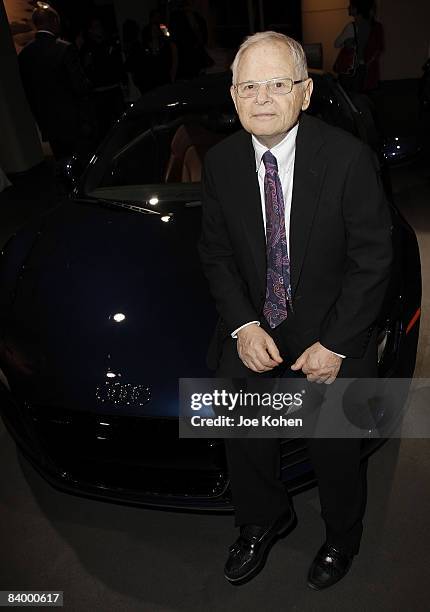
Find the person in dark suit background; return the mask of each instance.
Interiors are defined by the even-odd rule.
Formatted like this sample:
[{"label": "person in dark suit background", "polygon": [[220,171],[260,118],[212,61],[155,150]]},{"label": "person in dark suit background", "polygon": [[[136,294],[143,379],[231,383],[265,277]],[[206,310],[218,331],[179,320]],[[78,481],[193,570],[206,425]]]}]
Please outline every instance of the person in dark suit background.
[{"label": "person in dark suit background", "polygon": [[[337,377],[377,377],[377,349],[375,324],[389,280],[392,256],[390,211],[384,196],[376,158],[370,148],[351,135],[305,113],[311,99],[313,84],[308,76],[305,55],[299,42],[276,32],[262,32],[245,39],[232,63],[233,79],[231,94],[243,128],[214,147],[206,154],[203,172],[203,217],[199,251],[205,273],[220,316],[208,353],[208,363],[221,378],[301,376],[315,383],[331,384]],[[223,573],[231,584],[242,584],[258,573],[271,546],[279,535],[288,533],[297,522],[292,504],[280,479],[279,439],[225,438],[225,442],[238,537],[230,549]],[[345,575],[359,549],[366,498],[366,463],[360,463],[361,439],[308,439],[310,457],[318,479],[322,515],[326,528],[326,540],[317,553],[308,571],[308,585],[316,590],[329,587]]]},{"label": "person in dark suit background", "polygon": [[70,43],[59,38],[61,27],[59,15],[52,7],[40,2],[33,12],[32,19],[37,31],[34,39],[23,48],[18,57],[19,67],[24,90],[32,112],[41,132],[42,139],[49,142],[54,156],[57,160],[73,154],[86,152],[91,148],[92,130],[89,100],[91,85],[82,70],[77,49]]},{"label": "person in dark suit background", "polygon": [[193,0],[182,0],[171,14],[170,19],[169,27],[173,43],[177,52],[175,79],[192,79],[199,75],[201,71],[213,65],[214,62],[207,52],[206,47],[208,40],[208,28],[205,20],[198,12],[194,10],[194,4]]},{"label": "person in dark suit background", "polygon": [[94,114],[97,119],[97,145],[104,138],[114,123],[126,109],[122,87],[126,85],[127,78],[123,62],[120,44],[118,36],[113,34],[100,17],[92,15],[84,31],[83,43],[79,50],[80,59],[85,75],[93,86],[91,100]]},{"label": "person in dark suit background", "polygon": [[176,45],[167,34],[165,26],[161,29],[162,19],[162,15],[159,10],[155,9],[150,11],[149,22],[142,30],[143,56],[141,60],[142,67],[141,67],[144,77],[141,89],[141,93],[145,92],[175,80],[177,68],[177,52]]}]

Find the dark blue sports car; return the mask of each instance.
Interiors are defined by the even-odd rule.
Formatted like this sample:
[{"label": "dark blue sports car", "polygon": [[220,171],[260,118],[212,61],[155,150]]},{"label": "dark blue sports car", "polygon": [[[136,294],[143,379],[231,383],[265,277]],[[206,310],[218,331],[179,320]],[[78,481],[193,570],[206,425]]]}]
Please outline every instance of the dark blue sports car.
[{"label": "dark blue sports car", "polygon": [[[75,172],[78,161],[72,159],[65,170],[74,184],[71,196],[18,231],[3,248],[0,271],[0,358],[3,419],[23,453],[50,483],[70,492],[130,503],[200,509],[232,509],[222,440],[178,438],[178,377],[212,377],[206,366],[205,356],[217,317],[201,268],[196,246],[200,231],[200,177],[203,158],[209,148],[240,127],[229,93],[229,75],[215,75],[186,83],[170,85],[148,93],[124,113],[78,179]],[[381,377],[407,377],[413,374],[417,347],[421,293],[420,263],[416,235],[392,204],[392,230],[395,252],[392,280],[379,321],[379,367]],[[380,139],[367,107],[358,99],[352,102],[331,76],[317,73],[310,112],[370,143],[380,157],[382,175],[390,198],[389,178]],[[282,473],[289,490],[297,490],[314,482],[304,443],[301,439],[282,440]],[[371,452],[379,441],[370,439],[363,447],[363,453]]]}]

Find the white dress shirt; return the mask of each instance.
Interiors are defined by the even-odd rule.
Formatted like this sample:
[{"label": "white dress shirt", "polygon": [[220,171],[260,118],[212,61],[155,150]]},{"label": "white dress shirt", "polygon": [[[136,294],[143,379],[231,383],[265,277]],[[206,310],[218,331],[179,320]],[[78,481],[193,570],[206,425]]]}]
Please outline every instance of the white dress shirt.
[{"label": "white dress shirt", "polygon": [[[299,124],[297,123],[278,144],[271,148],[270,150],[277,160],[278,172],[282,188],[285,212],[285,225],[288,254],[290,254],[289,241],[290,218],[292,197],[295,155],[296,139]],[[256,136],[252,134],[252,143],[254,148],[256,168],[260,191],[260,196],[264,228],[266,230],[266,213],[264,183],[265,173],[265,166],[262,158],[265,152],[269,149],[258,140]],[[237,332],[248,325],[253,323],[260,325],[260,321],[249,321],[235,330],[231,335],[233,338],[237,338]],[[346,356],[334,353],[342,358]]]}]

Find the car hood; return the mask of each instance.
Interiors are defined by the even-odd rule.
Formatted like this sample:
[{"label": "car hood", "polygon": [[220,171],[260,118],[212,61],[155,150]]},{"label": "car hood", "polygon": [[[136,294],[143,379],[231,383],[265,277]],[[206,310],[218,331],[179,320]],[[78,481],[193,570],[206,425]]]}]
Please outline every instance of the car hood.
[{"label": "car hood", "polygon": [[216,319],[215,311],[199,261],[197,243],[200,232],[200,208],[182,209],[167,222],[162,222],[159,215],[144,214],[85,202],[67,201],[52,210],[31,227],[31,241],[28,228],[18,232],[5,250],[1,270],[1,279],[4,298],[1,314],[3,336],[1,363],[14,393],[22,399],[38,404],[109,413],[173,416],[178,414],[178,379],[182,377],[208,377],[212,375],[205,363],[207,349]]}]

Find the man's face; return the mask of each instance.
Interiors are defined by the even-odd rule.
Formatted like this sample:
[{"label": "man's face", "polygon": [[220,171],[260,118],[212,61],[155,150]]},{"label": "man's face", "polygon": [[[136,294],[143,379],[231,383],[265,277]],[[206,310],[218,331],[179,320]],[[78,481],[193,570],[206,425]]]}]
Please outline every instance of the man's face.
[{"label": "man's face", "polygon": [[[296,123],[301,110],[305,110],[309,106],[313,84],[311,79],[307,79],[304,83],[295,84],[290,94],[280,95],[273,95],[267,92],[265,84],[260,85],[257,96],[250,98],[240,98],[232,85],[230,92],[243,128],[258,137],[261,142],[270,148],[282,140],[285,135]],[[287,46],[279,42],[267,41],[252,45],[243,54],[237,70],[236,83],[247,81],[258,81],[282,77],[289,77],[294,80],[299,80],[302,75],[297,75],[294,63]]]}]

